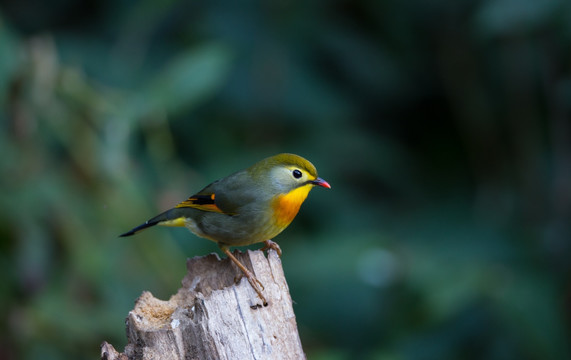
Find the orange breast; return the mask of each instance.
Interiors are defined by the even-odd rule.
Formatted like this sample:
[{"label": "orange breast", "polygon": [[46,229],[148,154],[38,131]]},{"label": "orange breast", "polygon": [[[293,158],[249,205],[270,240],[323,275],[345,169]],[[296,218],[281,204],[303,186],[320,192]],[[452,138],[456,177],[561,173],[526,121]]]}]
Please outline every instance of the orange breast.
[{"label": "orange breast", "polygon": [[303,203],[312,187],[311,185],[307,185],[295,189],[286,194],[278,195],[272,204],[274,212],[274,219],[277,227],[283,229],[290,224],[297,214],[302,203]]}]

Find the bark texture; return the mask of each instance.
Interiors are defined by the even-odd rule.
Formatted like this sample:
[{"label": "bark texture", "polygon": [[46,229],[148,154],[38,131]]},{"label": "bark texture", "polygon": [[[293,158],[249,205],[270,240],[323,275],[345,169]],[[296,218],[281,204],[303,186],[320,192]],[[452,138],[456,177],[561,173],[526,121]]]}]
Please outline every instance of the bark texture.
[{"label": "bark texture", "polygon": [[167,301],[154,298],[150,292],[143,292],[126,319],[128,343],[123,353],[119,353],[111,344],[104,342],[101,348],[101,358],[106,360],[151,359],[305,359],[292,306],[292,302],[280,260],[275,251],[270,250],[267,259],[262,251],[248,251],[244,253],[236,251],[235,255],[264,285],[263,293],[269,303],[265,308],[246,279],[241,279],[241,271],[228,259],[221,260],[216,253],[187,260],[187,273],[178,292]]}]

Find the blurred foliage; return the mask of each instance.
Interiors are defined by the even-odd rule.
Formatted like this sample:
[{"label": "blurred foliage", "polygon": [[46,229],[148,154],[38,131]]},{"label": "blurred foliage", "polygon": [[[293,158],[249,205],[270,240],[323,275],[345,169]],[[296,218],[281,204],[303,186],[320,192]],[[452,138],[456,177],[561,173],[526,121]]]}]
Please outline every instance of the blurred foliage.
[{"label": "blurred foliage", "polygon": [[0,359],[96,358],[103,339],[124,346],[124,318],[143,289],[165,299],[176,291],[185,272],[185,258],[217,251],[216,246],[181,229],[154,229],[132,238],[120,239],[116,236],[197,191],[209,182],[277,152],[295,152],[310,159],[334,188],[330,191],[314,190],[291,227],[278,237],[304,347],[310,359],[562,359],[570,357],[571,274],[571,3],[560,0],[414,1],[208,2],[25,0],[9,0],[0,5],[0,141],[2,184],[0,228],[1,306]]}]

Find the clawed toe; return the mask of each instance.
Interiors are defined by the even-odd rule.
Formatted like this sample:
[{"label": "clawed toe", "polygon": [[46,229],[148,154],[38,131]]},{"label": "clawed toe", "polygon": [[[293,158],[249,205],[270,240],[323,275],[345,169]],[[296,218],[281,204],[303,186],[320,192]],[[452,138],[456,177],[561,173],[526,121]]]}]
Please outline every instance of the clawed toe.
[{"label": "clawed toe", "polygon": [[266,251],[270,249],[271,249],[275,250],[279,257],[281,257],[282,253],[280,246],[275,242],[271,240],[266,240],[265,242],[264,240],[265,246],[260,249],[262,251]]}]

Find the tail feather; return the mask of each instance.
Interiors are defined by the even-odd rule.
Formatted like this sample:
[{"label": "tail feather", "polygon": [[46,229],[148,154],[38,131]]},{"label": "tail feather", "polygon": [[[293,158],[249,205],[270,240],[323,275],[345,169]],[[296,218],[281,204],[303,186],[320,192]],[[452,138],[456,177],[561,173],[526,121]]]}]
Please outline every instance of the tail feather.
[{"label": "tail feather", "polygon": [[131,230],[120,235],[118,236],[122,237],[131,236],[137,233],[138,232],[143,230],[149,227],[151,227],[158,224],[161,221],[157,221],[151,222],[153,221],[149,220],[144,223],[132,229]]},{"label": "tail feather", "polygon": [[184,221],[186,217],[183,212],[189,210],[183,209],[173,208],[162,213],[156,216],[142,224],[138,226],[123,234],[119,235],[121,237],[131,236],[145,229],[156,225],[173,226],[184,226]]}]

